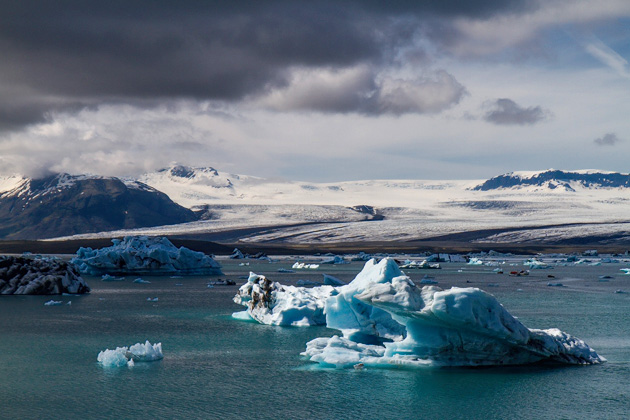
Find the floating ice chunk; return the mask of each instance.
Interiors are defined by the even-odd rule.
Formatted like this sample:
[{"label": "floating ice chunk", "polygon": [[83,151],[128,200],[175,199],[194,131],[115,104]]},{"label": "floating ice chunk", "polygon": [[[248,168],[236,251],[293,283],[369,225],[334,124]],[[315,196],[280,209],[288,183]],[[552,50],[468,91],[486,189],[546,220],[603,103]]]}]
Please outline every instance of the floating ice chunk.
[{"label": "floating ice chunk", "polygon": [[[594,364],[606,361],[582,341],[556,329],[544,330],[530,330],[514,317],[491,295],[477,288],[454,288],[443,290],[435,286],[426,286],[420,289],[405,275],[397,275],[387,259],[377,265],[371,260],[353,282],[339,289],[339,294],[328,299],[326,306],[327,326],[342,330],[344,337],[318,338],[309,342],[303,354],[313,361],[329,366],[350,367],[362,362],[365,366],[401,365],[420,366],[465,366],[522,364],[543,361],[573,364]],[[348,334],[357,324],[357,316],[363,320],[369,319],[377,324],[384,318],[367,317],[366,313],[379,309],[389,315],[404,328],[404,334],[391,341],[375,342],[364,334]],[[359,301],[364,305],[361,312],[354,312],[347,303],[345,307],[338,302],[341,297],[349,297],[341,290],[351,287],[362,291],[352,294],[350,302]],[[373,330],[379,330],[380,325],[373,325]]]},{"label": "floating ice chunk", "polygon": [[101,278],[101,281],[108,282],[119,281],[123,281],[126,279],[123,277],[118,277],[112,276],[108,274],[104,274]]},{"label": "floating ice chunk", "polygon": [[158,302],[159,300],[159,298],[158,297],[154,297],[154,298],[149,297],[148,296],[147,301],[154,302]]},{"label": "floating ice chunk", "polygon": [[438,284],[438,281],[435,280],[435,278],[426,275],[420,280],[420,284],[428,285],[433,284]]},{"label": "floating ice chunk", "polygon": [[624,272],[625,273],[623,274],[630,275],[630,268],[623,268],[619,270]]},{"label": "floating ice chunk", "polygon": [[50,300],[46,302],[45,301],[44,306],[58,306],[63,304],[63,302],[61,301]]},{"label": "floating ice chunk", "polygon": [[550,265],[541,261],[539,261],[534,258],[530,259],[529,259],[524,262],[524,265],[529,266],[530,269],[549,269],[554,267]]},{"label": "floating ice chunk", "polygon": [[113,245],[105,248],[94,250],[90,248],[80,248],[77,252],[77,256],[70,261],[76,264],[81,272],[93,275],[112,274],[163,274],[207,275],[222,274],[220,266],[213,258],[203,253],[194,251],[184,247],[176,248],[166,237],[156,237],[138,236],[136,237],[126,237],[122,240],[112,239]]},{"label": "floating ice chunk", "polygon": [[118,347],[113,350],[107,349],[98,353],[97,361],[105,367],[113,367],[134,366],[135,362],[147,362],[159,360],[163,359],[162,347],[162,343],[152,344],[147,340],[144,344],[140,343],[137,343],[129,347]]},{"label": "floating ice chunk", "polygon": [[483,265],[483,261],[478,258],[474,257],[473,257],[468,261],[468,265]]},{"label": "floating ice chunk", "polygon": [[324,325],[326,321],[323,311],[326,299],[335,292],[333,286],[324,286],[309,288],[282,285],[272,281],[261,275],[250,273],[247,283],[240,287],[238,292],[234,298],[235,302],[247,307],[247,312],[251,318],[263,324],[273,325],[292,326]]},{"label": "floating ice chunk", "polygon": [[277,272],[282,273],[295,273],[295,271],[290,269],[281,268],[277,270]]},{"label": "floating ice chunk", "polygon": [[243,253],[237,248],[234,248],[233,253],[228,257],[231,259],[244,259],[245,257]]},{"label": "floating ice chunk", "polygon": [[28,257],[0,256],[0,295],[48,295],[71,294],[82,294],[89,293],[90,289],[86,283],[80,276],[78,271],[74,265],[56,258],[36,256]]},{"label": "floating ice chunk", "polygon": [[342,286],[346,284],[346,283],[335,277],[327,274],[323,274],[324,279],[324,283],[325,285],[338,286]]},{"label": "floating ice chunk", "polygon": [[334,256],[327,259],[323,260],[322,260],[320,264],[345,264],[349,263],[342,258],[344,257],[338,256]]},{"label": "floating ice chunk", "polygon": [[133,283],[144,284],[150,284],[151,282],[147,280],[145,280],[141,278],[136,278],[133,282]]}]

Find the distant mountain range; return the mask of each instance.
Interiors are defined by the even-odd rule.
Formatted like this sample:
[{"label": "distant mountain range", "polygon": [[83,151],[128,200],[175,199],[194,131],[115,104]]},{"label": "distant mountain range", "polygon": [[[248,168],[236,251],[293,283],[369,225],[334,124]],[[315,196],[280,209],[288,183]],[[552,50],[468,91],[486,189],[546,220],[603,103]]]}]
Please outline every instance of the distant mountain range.
[{"label": "distant mountain range", "polygon": [[630,187],[630,174],[596,171],[563,171],[550,169],[550,170],[539,172],[514,172],[494,177],[475,187],[474,190],[484,191],[508,188],[519,188],[533,186],[538,187],[542,187],[553,190],[557,188],[564,189],[568,191],[575,191],[577,187],[593,189],[604,188],[626,188]]},{"label": "distant mountain range", "polygon": [[[131,179],[98,176],[58,174],[39,179],[32,179],[19,176],[0,177],[0,239],[36,239],[85,234],[107,236],[143,233],[148,234],[209,235],[213,238],[227,238],[215,232],[237,229],[241,233],[232,240],[305,242],[395,240],[438,237],[468,231],[494,231],[544,225],[581,224],[605,224],[611,232],[630,215],[630,175],[603,171],[565,171],[513,172],[485,180],[440,181],[428,180],[374,180],[319,183],[288,181],[225,173],[210,167],[192,167],[177,165]],[[528,231],[523,237],[535,241],[536,235]],[[548,239],[556,233],[546,232],[544,237]],[[516,242],[518,234],[512,233],[510,238]],[[575,229],[575,236],[586,230]]]}]

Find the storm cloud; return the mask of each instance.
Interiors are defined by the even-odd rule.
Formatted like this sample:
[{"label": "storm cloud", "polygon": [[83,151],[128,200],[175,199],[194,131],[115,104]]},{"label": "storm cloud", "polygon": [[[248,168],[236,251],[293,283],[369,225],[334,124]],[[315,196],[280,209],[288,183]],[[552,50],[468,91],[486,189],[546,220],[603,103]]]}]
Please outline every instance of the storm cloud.
[{"label": "storm cloud", "polygon": [[548,117],[549,112],[539,106],[531,107],[522,107],[510,99],[505,98],[501,98],[489,104],[490,109],[486,112],[484,119],[491,123],[501,125],[532,125],[544,120]]},{"label": "storm cloud", "polygon": [[[0,3],[0,91],[0,129],[9,129],[44,120],[50,111],[70,111],[106,103],[133,103],[149,107],[168,99],[217,100],[234,102],[287,87],[292,81],[294,68],[343,70],[362,65],[385,68],[401,46],[409,46],[423,29],[426,18],[443,19],[450,17],[486,18],[501,13],[528,10],[534,7],[532,1],[414,2],[349,1],[343,3],[332,1],[180,1],[62,1],[53,2],[13,1]],[[425,109],[441,109],[440,103],[416,104],[423,101],[377,90],[375,104],[369,106],[355,98],[364,95],[365,85],[360,85],[345,102],[354,102],[357,112],[421,112]],[[311,108],[333,112],[337,105],[346,110],[350,104],[323,106],[323,101],[336,102],[335,98],[320,98]],[[428,82],[411,80],[412,90],[425,95]],[[448,103],[456,102],[456,93]],[[454,87],[456,82],[444,81]]]}]

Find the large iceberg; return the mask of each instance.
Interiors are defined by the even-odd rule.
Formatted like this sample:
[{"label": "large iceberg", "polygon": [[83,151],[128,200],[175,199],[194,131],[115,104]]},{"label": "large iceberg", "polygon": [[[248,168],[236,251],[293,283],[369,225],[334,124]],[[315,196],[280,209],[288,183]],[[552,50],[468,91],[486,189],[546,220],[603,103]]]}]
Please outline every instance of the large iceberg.
[{"label": "large iceberg", "polygon": [[137,343],[129,347],[118,347],[113,350],[107,349],[100,352],[97,357],[97,361],[105,367],[115,367],[134,366],[135,362],[146,362],[155,361],[163,359],[162,347],[161,343],[152,344],[148,340],[143,344],[141,343]]},{"label": "large iceberg", "polygon": [[323,286],[311,288],[281,285],[280,283],[271,281],[264,276],[251,272],[248,280],[239,290],[234,298],[235,302],[246,307],[246,311],[235,313],[233,317],[240,320],[251,319],[263,324],[286,326],[299,326],[326,325],[326,320],[323,311],[326,300],[331,294],[336,293],[335,288],[331,286]]},{"label": "large iceberg", "polygon": [[[573,364],[596,364],[605,360],[584,342],[557,329],[539,330],[528,329],[516,319],[491,295],[477,288],[454,288],[443,290],[435,286],[416,287],[412,280],[400,271],[393,260],[385,259],[378,264],[371,260],[353,282],[341,288],[339,294],[328,299],[324,309],[328,326],[340,330],[343,335],[315,339],[309,342],[303,355],[312,361],[328,366],[349,367],[360,363],[364,365],[459,366],[502,365],[524,364],[544,361]],[[396,337],[392,321],[401,326],[403,333]],[[390,316],[373,316],[377,309]],[[375,337],[382,338],[382,343],[374,342]]]},{"label": "large iceberg", "polygon": [[221,267],[213,258],[201,252],[196,252],[184,247],[176,248],[166,237],[156,237],[138,236],[134,237],[126,237],[122,240],[112,238],[113,246],[95,250],[81,247],[77,252],[77,256],[70,261],[76,264],[81,272],[92,275],[99,275],[108,274],[112,275],[131,274],[160,275],[217,275],[222,274]]},{"label": "large iceberg", "polygon": [[324,365],[337,367],[398,365],[421,366],[462,366],[507,365],[547,362],[574,364],[594,364],[606,361],[583,341],[557,329],[539,330],[527,328],[507,311],[491,294],[476,288],[453,288],[445,290],[435,286],[419,287],[401,271],[393,259],[386,258],[377,263],[374,259],[367,262],[362,270],[350,284],[336,287],[326,285],[310,288],[283,285],[251,272],[247,283],[240,288],[233,301],[247,307],[246,311],[235,313],[234,317],[241,320],[252,319],[262,324],[292,326],[326,325],[341,332],[341,336],[317,338],[307,343],[304,355],[310,360]]},{"label": "large iceberg", "polygon": [[24,295],[57,295],[66,293],[75,294],[82,294],[89,293],[90,289],[82,278],[74,265],[56,258],[44,257],[25,257],[4,256],[0,258],[0,294],[5,295],[11,294]]}]

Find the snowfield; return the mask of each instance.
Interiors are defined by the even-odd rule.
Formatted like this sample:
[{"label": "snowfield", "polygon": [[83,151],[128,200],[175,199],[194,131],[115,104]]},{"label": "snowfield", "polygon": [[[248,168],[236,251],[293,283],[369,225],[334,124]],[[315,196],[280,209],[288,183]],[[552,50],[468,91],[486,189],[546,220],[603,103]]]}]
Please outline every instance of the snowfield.
[{"label": "snowfield", "polygon": [[[81,235],[74,235],[72,239],[145,235],[216,234],[236,229],[249,229],[233,239],[248,242],[271,241],[295,243],[314,243],[348,241],[374,241],[419,240],[464,232],[493,229],[514,231],[510,232],[489,232],[475,240],[513,243],[531,241],[559,242],[585,236],[610,235],[621,238],[630,234],[630,188],[626,185],[628,176],[592,170],[567,172],[555,171],[509,173],[487,180],[444,181],[434,180],[377,180],[316,183],[271,180],[248,176],[224,173],[211,168],[174,167],[146,174],[128,183],[138,182],[163,192],[180,205],[199,211],[202,220],[184,224]],[[15,179],[5,179],[0,185],[13,186],[20,183]],[[548,179],[552,176],[563,176],[568,179]],[[474,189],[484,184],[486,190]]]}]

